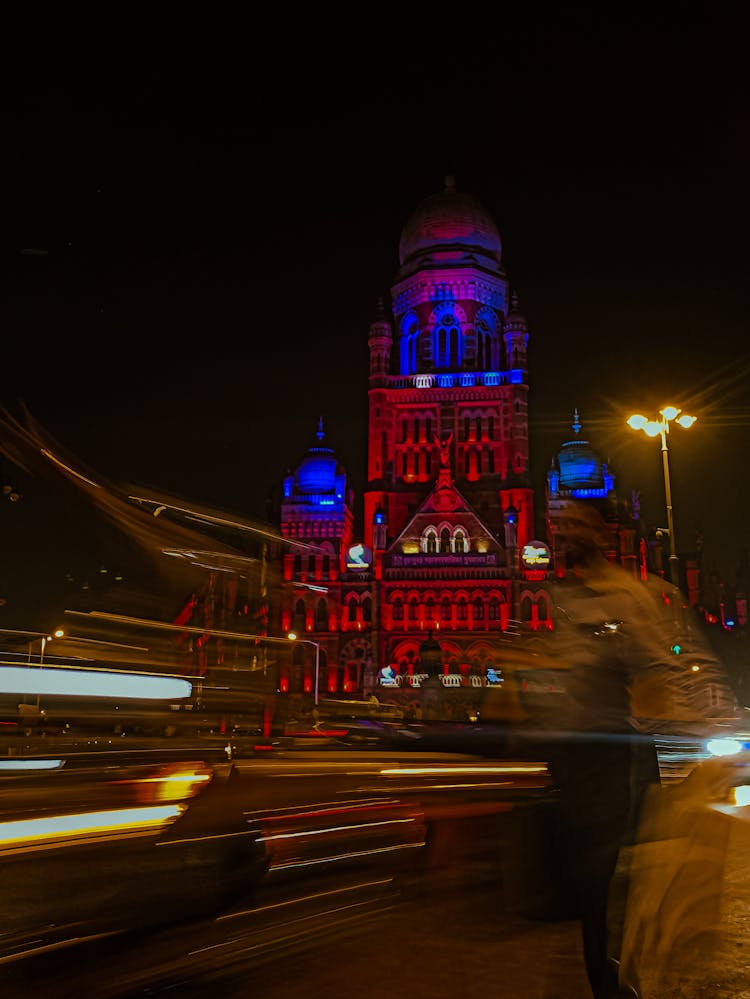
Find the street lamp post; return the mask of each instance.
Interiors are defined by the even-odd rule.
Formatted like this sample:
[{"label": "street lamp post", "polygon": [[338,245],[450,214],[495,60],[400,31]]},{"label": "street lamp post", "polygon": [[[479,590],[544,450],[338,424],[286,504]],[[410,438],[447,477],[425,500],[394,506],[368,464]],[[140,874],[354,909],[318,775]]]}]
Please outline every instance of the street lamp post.
[{"label": "street lamp post", "polygon": [[314,691],[314,705],[317,706],[319,702],[319,680],[320,658],[320,643],[310,639],[299,639],[295,632],[288,632],[288,639],[293,642],[297,641],[301,644],[308,644],[314,646],[315,650],[315,668]]},{"label": "street lamp post", "polygon": [[54,638],[58,639],[64,637],[64,632],[61,628],[54,631],[52,635],[48,635],[42,636],[41,641],[39,664],[41,668],[43,664],[43,658],[47,643]]},{"label": "street lamp post", "polygon": [[679,586],[678,561],[673,513],[667,442],[670,422],[674,421],[684,429],[688,429],[696,422],[696,417],[685,414],[678,408],[673,406],[666,406],[660,411],[658,420],[651,420],[639,414],[630,416],[627,422],[632,429],[642,430],[650,437],[660,436],[662,456],[669,546],[670,580],[674,586]]}]

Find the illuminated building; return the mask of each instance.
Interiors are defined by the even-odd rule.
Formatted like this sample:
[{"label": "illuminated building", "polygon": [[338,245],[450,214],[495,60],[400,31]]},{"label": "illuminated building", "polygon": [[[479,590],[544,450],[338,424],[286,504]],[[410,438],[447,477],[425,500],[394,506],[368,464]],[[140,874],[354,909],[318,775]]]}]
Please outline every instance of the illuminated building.
[{"label": "illuminated building", "polygon": [[[284,558],[279,628],[303,632],[325,651],[320,689],[325,692],[366,692],[387,687],[419,687],[422,653],[442,660],[436,665],[444,686],[481,686],[501,663],[498,640],[524,617],[531,627],[548,627],[549,615],[544,584],[549,564],[547,545],[534,540],[533,495],[529,477],[527,325],[503,268],[501,239],[494,221],[472,195],[458,191],[449,177],[443,191],[425,198],[404,225],[399,243],[399,266],[391,288],[389,309],[381,302],[369,332],[369,413],[367,483],[363,497],[363,524],[357,529],[343,471],[320,439],[285,482],[280,514],[282,535],[299,543]],[[295,651],[302,660],[283,681],[293,693],[310,689],[310,648]]]}]

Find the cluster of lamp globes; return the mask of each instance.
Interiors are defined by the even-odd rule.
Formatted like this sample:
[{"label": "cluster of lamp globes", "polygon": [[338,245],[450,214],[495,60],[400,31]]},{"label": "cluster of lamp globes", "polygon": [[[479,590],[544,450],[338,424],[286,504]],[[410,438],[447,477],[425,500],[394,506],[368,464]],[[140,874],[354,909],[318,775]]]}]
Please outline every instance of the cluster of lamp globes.
[{"label": "cluster of lamp globes", "polygon": [[668,432],[670,422],[674,421],[683,428],[688,429],[696,422],[696,417],[683,413],[681,409],[670,405],[660,410],[660,420],[650,420],[645,416],[638,414],[631,415],[626,422],[633,430],[643,430],[649,437],[655,437],[664,432]]},{"label": "cluster of lamp globes", "polygon": [[21,500],[21,495],[15,487],[9,483],[5,483],[2,487],[2,494],[7,497],[10,502],[16,503]]}]

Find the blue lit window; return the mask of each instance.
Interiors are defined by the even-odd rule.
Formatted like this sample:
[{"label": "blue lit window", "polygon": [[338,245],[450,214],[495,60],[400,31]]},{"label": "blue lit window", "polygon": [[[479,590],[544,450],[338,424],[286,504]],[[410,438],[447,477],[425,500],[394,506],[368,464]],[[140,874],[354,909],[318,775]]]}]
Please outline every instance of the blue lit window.
[{"label": "blue lit window", "polygon": [[401,355],[400,359],[401,365],[401,374],[406,375],[416,372],[417,368],[417,351],[419,335],[419,327],[416,318],[412,315],[407,320],[404,325],[400,343]]},{"label": "blue lit window", "polygon": [[435,353],[436,361],[436,367],[456,370],[461,364],[460,348],[461,340],[459,327],[454,315],[447,314],[441,317],[435,332],[436,349]]}]

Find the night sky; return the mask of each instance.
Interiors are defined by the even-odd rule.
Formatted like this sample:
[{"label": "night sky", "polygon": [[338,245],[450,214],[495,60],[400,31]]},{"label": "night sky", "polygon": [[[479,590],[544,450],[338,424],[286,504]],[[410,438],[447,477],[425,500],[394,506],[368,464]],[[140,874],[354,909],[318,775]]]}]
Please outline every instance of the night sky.
[{"label": "night sky", "polygon": [[[707,561],[732,579],[740,549],[749,546],[747,444],[750,410],[747,275],[748,194],[747,25],[741,4],[704,5],[675,17],[655,7],[603,13],[505,14],[492,32],[439,24],[435,39],[395,39],[388,29],[355,44],[283,45],[277,59],[213,47],[211,60],[152,52],[130,62],[106,54],[20,75],[5,102],[3,329],[0,404],[16,412],[21,401],[50,433],[91,468],[116,481],[142,484],[264,521],[268,499],[313,440],[319,415],[357,490],[365,484],[367,336],[379,296],[387,296],[396,272],[400,231],[421,199],[441,189],[446,174],[479,199],[499,226],[506,269],[530,324],[530,449],[541,514],[545,471],[562,442],[570,439],[573,408],[578,407],[585,436],[612,465],[622,497],[639,488],[644,516],[652,525],[666,520],[659,445],[625,427],[626,416],[673,402],[700,417],[694,429],[670,435],[670,454],[678,548],[692,549],[697,531],[704,535]],[[81,582],[124,557],[102,529],[80,531],[87,513],[49,485],[4,465],[24,499],[0,508],[3,549],[0,627],[45,628]]]}]

